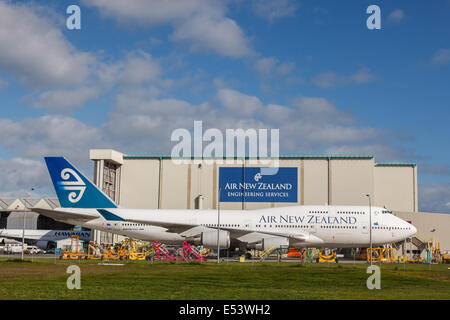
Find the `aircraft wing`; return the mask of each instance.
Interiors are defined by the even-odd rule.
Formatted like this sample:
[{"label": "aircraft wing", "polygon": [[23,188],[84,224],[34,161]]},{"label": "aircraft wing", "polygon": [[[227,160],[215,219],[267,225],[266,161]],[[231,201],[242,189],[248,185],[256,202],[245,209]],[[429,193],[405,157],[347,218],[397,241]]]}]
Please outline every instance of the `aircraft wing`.
[{"label": "aircraft wing", "polygon": [[[3,229],[1,230],[0,231],[0,238],[4,238],[16,240],[22,240],[23,232],[23,230],[17,229]],[[31,236],[25,232],[25,240],[38,240],[40,236],[36,235],[31,235]]]},{"label": "aircraft wing", "polygon": [[[220,227],[220,230],[229,231],[232,238],[238,238],[242,237],[251,233],[257,233],[263,235],[285,237],[294,239],[298,241],[305,241],[309,237],[309,233],[304,233],[298,232],[289,234],[276,232],[269,232],[265,231],[255,230],[248,229],[244,230],[237,228],[224,227]],[[126,219],[126,221],[135,223],[146,224],[154,226],[158,226],[166,228],[168,232],[178,233],[182,233],[200,225],[187,224],[170,222],[170,223],[155,220],[143,219]],[[206,228],[213,229],[219,229],[216,227],[209,226]]]},{"label": "aircraft wing", "polygon": [[52,209],[34,208],[33,207],[33,211],[53,219],[59,221],[75,220],[82,222],[84,222],[89,221],[93,219],[98,218],[98,215],[90,214],[82,213],[84,214],[66,212],[64,211],[60,211]]},{"label": "aircraft wing", "polygon": [[[176,233],[180,234],[196,227],[203,227],[196,223],[186,223],[174,221],[169,221],[148,216],[149,217],[132,217],[120,216],[104,209],[96,209],[106,220],[115,221],[123,221],[162,227],[167,229],[167,232]],[[252,233],[256,233],[261,235],[273,236],[285,237],[293,239],[297,241],[306,241],[309,237],[309,233],[303,232],[298,232],[289,234],[277,232],[271,232],[249,229],[245,229],[229,227],[220,227],[220,230],[229,231],[232,238],[239,238]],[[207,226],[203,228],[215,229],[219,229],[216,227]]]}]

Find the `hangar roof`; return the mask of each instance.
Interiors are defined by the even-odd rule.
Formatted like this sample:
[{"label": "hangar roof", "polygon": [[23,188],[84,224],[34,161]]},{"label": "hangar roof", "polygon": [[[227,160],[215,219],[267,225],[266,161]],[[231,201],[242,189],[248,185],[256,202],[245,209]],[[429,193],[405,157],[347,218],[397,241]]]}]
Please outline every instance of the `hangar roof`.
[{"label": "hangar roof", "polygon": [[59,203],[58,199],[52,198],[28,199],[30,198],[18,198],[14,199],[8,198],[0,198],[0,212],[4,211],[5,212],[18,211],[22,212],[23,211],[32,211],[32,209],[37,207],[42,208],[47,208],[52,209],[56,207],[59,207]]},{"label": "hangar roof", "polygon": [[385,167],[391,166],[394,167],[414,167],[418,166],[414,163],[376,163],[376,165],[374,166]]},{"label": "hangar roof", "polygon": [[[328,156],[322,155],[281,155],[277,158],[282,159],[373,159],[374,157],[369,155],[365,156],[347,155]],[[199,158],[194,156],[186,157],[173,157],[170,155],[123,155],[123,158],[128,159],[153,159],[151,158],[160,159],[185,158],[192,158],[190,159]],[[235,155],[234,159],[241,159],[244,157],[236,157]],[[201,157],[204,158],[210,158],[214,159],[215,157]],[[257,157],[260,158],[272,158],[270,157]],[[245,156],[245,159],[249,159],[249,156]],[[226,159],[225,155],[222,159]],[[253,158],[255,157],[250,157]]]},{"label": "hangar roof", "polygon": [[[139,155],[126,155],[111,149],[90,149],[90,158],[93,160],[103,159],[122,164],[122,159],[195,159],[199,159],[200,157],[191,156],[183,157],[178,156],[173,158],[172,155],[155,154]],[[324,159],[328,160],[337,159],[371,160],[375,158],[371,155],[280,155],[277,159]],[[412,163],[375,163],[375,166],[382,167],[416,167],[416,164]],[[221,157],[203,157],[202,155],[201,159],[227,159],[225,156]],[[272,157],[255,157],[258,159],[269,159]],[[245,159],[256,159],[253,157],[245,156]],[[235,157],[232,159],[243,159],[243,157]]]}]

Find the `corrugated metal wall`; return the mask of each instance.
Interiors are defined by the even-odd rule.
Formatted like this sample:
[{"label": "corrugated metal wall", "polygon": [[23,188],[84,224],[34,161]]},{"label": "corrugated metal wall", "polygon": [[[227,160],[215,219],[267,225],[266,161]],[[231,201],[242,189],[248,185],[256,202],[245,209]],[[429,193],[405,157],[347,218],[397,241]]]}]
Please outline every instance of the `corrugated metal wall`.
[{"label": "corrugated metal wall", "polygon": [[[377,166],[371,157],[353,158],[349,157],[329,158],[325,157],[297,158],[293,157],[280,159],[280,167],[298,167],[298,203],[222,203],[221,208],[226,209],[249,209],[302,204],[309,205],[317,204],[352,205],[368,205],[366,194],[371,194],[374,205],[385,206],[393,210],[404,211],[417,211],[416,167],[412,165],[396,166]],[[124,156],[122,164],[119,169],[116,201],[125,207],[140,208],[154,208],[169,209],[184,208],[195,209],[198,197],[202,197],[203,209],[217,208],[217,193],[219,177],[219,168],[223,166],[254,166],[249,161],[237,160],[237,164],[232,165],[220,164],[221,160],[210,163],[197,163],[193,160],[183,164],[175,164],[170,158],[158,157],[130,157]],[[95,162],[100,163],[101,159]]]}]

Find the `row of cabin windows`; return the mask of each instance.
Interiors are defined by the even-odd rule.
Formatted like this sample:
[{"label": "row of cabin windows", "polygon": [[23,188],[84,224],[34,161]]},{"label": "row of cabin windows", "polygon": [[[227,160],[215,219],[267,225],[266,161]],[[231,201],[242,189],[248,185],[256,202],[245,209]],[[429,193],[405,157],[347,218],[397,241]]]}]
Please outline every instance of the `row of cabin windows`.
[{"label": "row of cabin windows", "polygon": [[[363,214],[361,215],[365,214],[365,212],[353,211],[338,211],[337,214]],[[326,211],[309,211],[309,214],[327,214],[330,212]]]},{"label": "row of cabin windows", "polygon": [[400,230],[411,230],[411,228],[409,227],[373,227],[373,229],[380,229],[387,230],[385,229],[393,230],[391,229]]},{"label": "row of cabin windows", "polygon": [[[240,227],[240,225],[238,224],[220,224],[221,227]],[[211,227],[215,227],[218,225],[216,224],[201,224],[201,226]]]},{"label": "row of cabin windows", "polygon": [[264,227],[264,228],[268,226],[270,227],[279,228],[313,228],[313,226],[305,225],[275,225],[273,226],[269,224],[270,225],[256,225],[255,227],[257,228]]},{"label": "row of cabin windows", "polygon": [[[314,226],[310,226],[288,225],[276,225],[273,227],[278,228],[298,228],[303,229],[307,228],[311,228]],[[356,229],[356,226],[320,226],[321,228],[326,229]],[[385,229],[393,230],[391,229],[400,230],[411,230],[411,228],[403,227],[372,227],[375,229],[380,229],[387,230]],[[219,226],[224,227],[238,228],[241,226],[238,224],[222,224]],[[127,226],[145,226],[145,224],[139,223],[125,223],[122,225]],[[202,224],[202,226],[210,227],[214,227],[218,225],[216,224]],[[261,225],[256,225],[256,228],[261,228],[263,225],[260,224]],[[264,225],[264,229],[268,226]],[[268,225],[271,227],[272,227],[272,225]]]},{"label": "row of cabin windows", "polygon": [[357,211],[353,212],[355,211],[337,211],[337,214],[356,214],[363,215],[366,213],[364,212],[358,212],[360,211],[356,212]]},{"label": "row of cabin windows", "polygon": [[[273,227],[278,228],[311,228],[314,226],[292,225],[276,225]],[[406,227],[373,227],[373,229],[386,229],[405,230],[409,230],[412,228]],[[332,228],[351,229],[355,229],[358,227],[354,226],[321,226],[321,228]],[[219,226],[224,227],[240,227],[240,225],[236,224],[222,224]],[[122,225],[127,226],[143,226],[146,224],[129,223],[125,223]],[[203,226],[215,227],[218,224],[203,224]],[[256,225],[257,228],[264,226],[262,225]],[[265,228],[268,225],[264,225]],[[268,226],[272,227],[272,224]]]},{"label": "row of cabin windows", "polygon": [[332,229],[357,229],[357,226],[321,226],[321,228]]}]

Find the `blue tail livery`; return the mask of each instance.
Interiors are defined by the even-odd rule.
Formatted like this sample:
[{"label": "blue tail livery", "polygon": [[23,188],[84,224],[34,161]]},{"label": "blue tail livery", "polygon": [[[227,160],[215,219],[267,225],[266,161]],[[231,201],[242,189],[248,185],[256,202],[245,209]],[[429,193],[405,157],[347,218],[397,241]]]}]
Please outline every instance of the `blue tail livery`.
[{"label": "blue tail livery", "polygon": [[97,209],[98,212],[103,216],[105,220],[110,221],[124,221],[126,220],[106,210],[102,209]]},{"label": "blue tail livery", "polygon": [[84,208],[117,208],[116,204],[100,190],[87,178],[63,157],[45,157],[45,161],[51,178],[61,207]]}]

